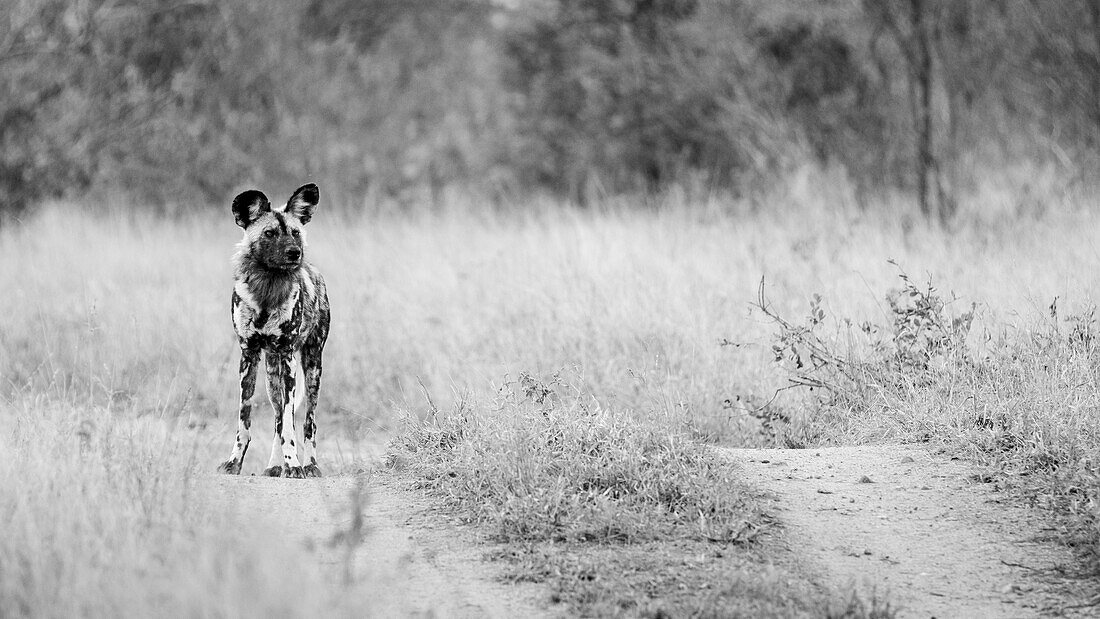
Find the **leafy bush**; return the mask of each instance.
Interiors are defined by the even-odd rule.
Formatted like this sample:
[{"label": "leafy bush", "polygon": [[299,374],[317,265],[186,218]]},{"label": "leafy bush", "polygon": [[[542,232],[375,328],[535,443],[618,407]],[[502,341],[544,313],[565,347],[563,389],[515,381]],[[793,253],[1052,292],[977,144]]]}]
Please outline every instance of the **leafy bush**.
[{"label": "leafy bush", "polygon": [[844,320],[848,335],[846,346],[838,347],[834,340],[822,334],[826,320],[821,297],[815,294],[810,303],[810,313],[804,324],[791,323],[774,312],[767,304],[761,283],[758,308],[779,327],[772,349],[775,361],[787,376],[788,388],[806,388],[826,394],[830,405],[856,408],[880,404],[882,396],[899,398],[910,386],[931,384],[941,372],[951,372],[957,365],[969,363],[966,342],[973,322],[976,305],[961,313],[950,313],[951,301],[944,300],[930,281],[920,287],[899,267],[901,286],[886,295],[891,321],[887,326],[864,322],[855,329],[850,321]]},{"label": "leafy bush", "polygon": [[844,436],[848,439],[938,442],[975,459],[985,470],[975,478],[1017,492],[1038,506],[1049,509],[1065,521],[1066,540],[1085,555],[1087,570],[1100,571],[1100,463],[1094,455],[1100,451],[1098,365],[1100,357],[1094,306],[1063,315],[1055,298],[1047,321],[1037,328],[983,335],[981,348],[968,342],[975,318],[976,305],[963,312],[951,312],[952,300],[945,300],[930,282],[919,287],[902,271],[900,288],[886,295],[891,319],[887,326],[865,323],[856,327],[844,319],[841,337],[823,335],[826,318],[820,297],[813,297],[809,317],[801,324],[789,322],[775,313],[761,297],[760,308],[778,327],[772,352],[788,384],[780,390],[796,389],[809,395],[795,404],[808,408],[799,416],[772,400],[749,411],[760,420],[786,419],[780,428],[765,426],[760,431],[782,445],[805,446]]}]

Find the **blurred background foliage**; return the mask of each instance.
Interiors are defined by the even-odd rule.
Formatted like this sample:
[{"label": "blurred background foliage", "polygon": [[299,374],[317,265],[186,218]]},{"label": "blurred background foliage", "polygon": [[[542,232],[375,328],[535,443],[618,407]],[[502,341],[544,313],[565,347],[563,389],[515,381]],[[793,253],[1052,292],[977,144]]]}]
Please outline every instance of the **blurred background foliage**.
[{"label": "blurred background foliage", "polygon": [[1055,166],[1068,183],[1096,183],[1100,148],[1100,0],[330,0],[320,1],[8,0],[0,5],[0,210],[10,215],[51,197],[98,196],[167,211],[225,205],[233,192],[252,185],[288,191],[305,178],[322,184],[329,199],[353,209],[378,198],[398,205],[439,204],[447,191],[472,192],[493,202],[541,191],[584,203],[594,196],[661,191],[671,186],[743,195],[782,179],[784,172],[808,164],[842,171],[863,196],[903,191],[928,218],[949,219],[982,170],[1023,161]]}]

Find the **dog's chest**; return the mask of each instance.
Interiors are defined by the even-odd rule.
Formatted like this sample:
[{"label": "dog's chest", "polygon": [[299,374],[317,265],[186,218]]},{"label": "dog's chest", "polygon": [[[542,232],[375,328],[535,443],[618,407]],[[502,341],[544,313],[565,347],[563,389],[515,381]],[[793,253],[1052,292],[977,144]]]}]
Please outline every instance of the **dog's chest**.
[{"label": "dog's chest", "polygon": [[259,301],[246,282],[238,281],[234,287],[233,320],[234,326],[239,337],[245,340],[250,340],[256,337],[260,337],[265,340],[292,340],[297,338],[301,325],[301,286],[295,282],[284,299],[276,303],[265,304]]}]

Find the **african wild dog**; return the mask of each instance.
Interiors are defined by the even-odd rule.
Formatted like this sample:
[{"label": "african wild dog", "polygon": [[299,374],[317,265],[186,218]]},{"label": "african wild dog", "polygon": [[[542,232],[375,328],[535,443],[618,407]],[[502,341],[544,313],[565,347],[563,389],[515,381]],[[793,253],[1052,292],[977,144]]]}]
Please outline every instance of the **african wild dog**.
[{"label": "african wild dog", "polygon": [[[271,457],[263,475],[300,478],[321,476],[316,459],[316,433],[315,414],[322,367],[322,351],[329,331],[330,311],[324,280],[319,272],[304,259],[304,225],[309,222],[319,199],[318,187],[308,183],[296,190],[282,209],[273,209],[266,196],[258,190],[244,191],[233,200],[232,209],[236,223],[244,229],[244,236],[234,257],[234,288],[232,296],[232,319],[241,349],[239,421],[235,444],[230,459],[218,466],[221,472],[239,475],[250,440],[251,415],[256,377],[261,351],[266,356],[268,396],[275,411],[275,430]],[[299,461],[295,439],[294,416],[304,394],[306,403],[303,431],[303,460]]]}]

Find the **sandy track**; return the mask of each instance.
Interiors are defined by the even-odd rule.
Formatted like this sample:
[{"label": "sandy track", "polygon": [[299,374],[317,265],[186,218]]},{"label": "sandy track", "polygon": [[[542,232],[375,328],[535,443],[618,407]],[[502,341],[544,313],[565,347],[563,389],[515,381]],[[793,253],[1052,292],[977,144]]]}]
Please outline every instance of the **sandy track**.
[{"label": "sandy track", "polygon": [[[972,466],[908,446],[867,446],[800,450],[721,449],[722,454],[738,464],[742,478],[775,496],[791,552],[819,584],[843,597],[854,585],[867,600],[875,593],[901,608],[900,617],[974,618],[1085,615],[1091,608],[1073,609],[1079,602],[1055,568],[1074,564],[1067,549],[1040,540],[1049,532],[1039,513],[1011,505],[987,484],[974,482]],[[385,473],[368,472],[309,480],[292,480],[212,475],[203,484],[235,522],[229,524],[271,530],[271,543],[299,545],[317,558],[334,588],[350,577],[355,584],[348,590],[366,600],[359,606],[375,617],[554,617],[545,600],[545,592],[536,585],[509,585],[499,582],[497,568],[483,559],[487,550],[468,530],[449,524],[425,496],[401,488]]]},{"label": "sandy track", "polygon": [[298,544],[317,557],[334,588],[350,576],[354,583],[349,591],[366,599],[359,606],[375,617],[550,617],[539,600],[540,590],[531,586],[498,583],[494,567],[483,560],[484,549],[468,533],[455,527],[441,525],[441,516],[429,514],[430,503],[416,493],[397,488],[385,474],[365,473],[308,480],[271,479],[265,477],[210,475],[208,490],[237,521],[230,524],[271,530],[271,543]]},{"label": "sandy track", "polygon": [[1065,614],[1072,603],[1050,569],[1073,563],[1067,549],[1039,541],[1045,532],[1039,513],[1011,505],[988,484],[974,483],[972,467],[910,446],[867,446],[800,450],[758,449],[729,449],[722,452],[742,464],[744,479],[777,496],[781,510],[776,514],[787,527],[787,538],[793,552],[834,591],[843,592],[854,584],[867,600],[874,591],[901,607],[900,617],[1024,617]]}]

